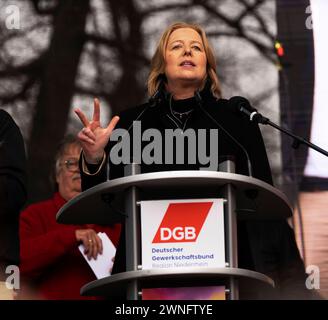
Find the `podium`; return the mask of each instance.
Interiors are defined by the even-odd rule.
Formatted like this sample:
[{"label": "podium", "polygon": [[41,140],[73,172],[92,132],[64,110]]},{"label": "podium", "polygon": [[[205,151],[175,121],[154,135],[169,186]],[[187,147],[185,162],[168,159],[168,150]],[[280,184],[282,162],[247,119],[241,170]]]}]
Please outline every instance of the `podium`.
[{"label": "podium", "polygon": [[[237,227],[237,219],[284,219],[292,216],[292,208],[284,194],[272,186],[262,181],[252,177],[231,173],[235,170],[228,161],[225,165],[224,172],[202,171],[171,171],[139,174],[137,166],[129,166],[124,177],[105,182],[85,191],[64,205],[57,214],[57,222],[67,224],[100,224],[104,225],[119,222],[125,223],[126,237],[126,272],[114,274],[108,277],[90,282],[81,288],[81,295],[99,295],[114,298],[119,294],[126,294],[127,300],[140,300],[140,288],[157,288],[177,285],[182,286],[194,286],[198,283],[211,282],[222,279],[226,286],[227,297],[231,300],[239,299],[238,283],[239,279],[247,279],[251,281],[260,281],[263,285],[274,286],[273,280],[265,275],[257,272],[238,268]],[[220,197],[226,199],[224,211],[225,228],[226,268],[199,268],[159,269],[143,270],[141,256],[139,200],[146,200],[206,198],[216,198]],[[124,210],[119,210],[113,206],[112,200],[115,195],[120,196],[124,205]]]}]

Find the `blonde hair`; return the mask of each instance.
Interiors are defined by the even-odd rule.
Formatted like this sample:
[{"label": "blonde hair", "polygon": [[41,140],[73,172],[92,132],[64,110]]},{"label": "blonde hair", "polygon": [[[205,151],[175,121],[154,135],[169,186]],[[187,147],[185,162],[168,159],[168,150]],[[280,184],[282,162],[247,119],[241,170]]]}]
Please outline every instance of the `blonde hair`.
[{"label": "blonde hair", "polygon": [[[217,98],[221,98],[221,92],[220,83],[216,73],[216,63],[214,54],[213,50],[210,45],[205,32],[199,25],[186,23],[182,22],[178,22],[171,25],[165,30],[160,39],[159,43],[153,56],[151,62],[151,70],[148,79],[148,92],[149,96],[153,96],[159,88],[160,83],[165,76],[164,72],[165,68],[165,52],[168,42],[168,40],[173,31],[182,28],[190,28],[194,30],[199,34],[201,38],[203,43],[204,49],[207,59],[207,78],[209,78],[211,83],[211,91],[213,95]],[[205,85],[206,79],[204,79],[204,84],[203,82],[202,89]]]}]

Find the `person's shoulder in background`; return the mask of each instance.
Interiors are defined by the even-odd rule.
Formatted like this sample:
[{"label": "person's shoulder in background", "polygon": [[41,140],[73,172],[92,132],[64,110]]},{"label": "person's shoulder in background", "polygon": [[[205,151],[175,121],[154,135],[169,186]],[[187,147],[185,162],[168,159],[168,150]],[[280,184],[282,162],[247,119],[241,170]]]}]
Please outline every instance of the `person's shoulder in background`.
[{"label": "person's shoulder in background", "polygon": [[5,205],[8,211],[17,213],[26,201],[27,194],[26,187],[26,160],[24,142],[20,129],[10,115],[4,110],[0,109],[0,185],[0,189],[3,199],[3,205]]},{"label": "person's shoulder in background", "polygon": [[0,109],[0,138],[2,138],[2,134],[3,135],[9,130],[13,128],[16,130],[20,131],[17,125],[11,116],[8,112],[2,109]]}]

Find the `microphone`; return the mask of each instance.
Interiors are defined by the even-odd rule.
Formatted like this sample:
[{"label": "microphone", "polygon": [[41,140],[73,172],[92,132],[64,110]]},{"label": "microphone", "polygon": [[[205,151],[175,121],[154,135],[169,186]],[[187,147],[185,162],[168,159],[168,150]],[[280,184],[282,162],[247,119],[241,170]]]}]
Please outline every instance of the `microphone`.
[{"label": "microphone", "polygon": [[[161,87],[149,98],[148,103],[148,105],[140,112],[135,120],[133,120],[131,124],[127,130],[127,133],[131,130],[134,124],[134,122],[140,120],[145,112],[150,108],[156,107],[161,100]],[[121,142],[123,138],[124,137],[120,137],[119,141],[117,142]]]},{"label": "microphone", "polygon": [[157,106],[157,105],[161,100],[161,91],[162,93],[161,85],[158,90],[150,97],[148,101],[150,109],[151,108]]},{"label": "microphone", "polygon": [[251,121],[256,123],[267,124],[269,121],[269,119],[263,116],[261,115],[263,114],[258,113],[257,109],[253,108],[250,104],[248,100],[244,98],[239,96],[234,96],[236,97],[233,97],[229,100],[231,103],[236,113],[240,113],[244,115]]},{"label": "microphone", "polygon": [[234,143],[242,150],[246,157],[247,161],[248,174],[251,178],[253,176],[252,167],[249,155],[247,151],[242,144],[239,143],[237,139],[233,137],[230,133],[217,122],[215,118],[206,111],[203,106],[203,101],[201,96],[198,90],[195,93],[195,98],[200,108],[210,120],[218,126]]}]

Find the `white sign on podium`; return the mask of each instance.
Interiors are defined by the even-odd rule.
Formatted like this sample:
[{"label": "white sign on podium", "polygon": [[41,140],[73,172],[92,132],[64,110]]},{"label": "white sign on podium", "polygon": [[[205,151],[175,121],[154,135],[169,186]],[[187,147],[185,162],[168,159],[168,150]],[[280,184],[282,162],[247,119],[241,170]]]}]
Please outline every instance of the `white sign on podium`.
[{"label": "white sign on podium", "polygon": [[175,200],[141,201],[141,208],[142,268],[144,269],[199,268],[225,267],[224,215],[224,199],[192,199],[190,200]]}]

